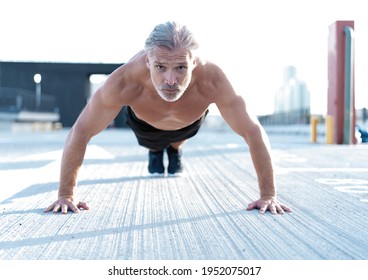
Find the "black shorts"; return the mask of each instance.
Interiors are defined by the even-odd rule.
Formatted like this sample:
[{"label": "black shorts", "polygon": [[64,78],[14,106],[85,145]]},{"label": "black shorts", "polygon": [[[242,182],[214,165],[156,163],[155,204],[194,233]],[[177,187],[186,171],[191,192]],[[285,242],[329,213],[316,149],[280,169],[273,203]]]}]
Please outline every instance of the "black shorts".
[{"label": "black shorts", "polygon": [[127,123],[131,128],[135,134],[140,145],[149,149],[154,150],[162,150],[168,147],[170,143],[173,143],[183,141],[197,134],[197,133],[204,121],[208,113],[208,109],[202,117],[190,125],[186,127],[182,128],[178,130],[162,130],[158,129],[143,121],[137,118],[133,111],[128,105],[123,108],[127,121]]}]

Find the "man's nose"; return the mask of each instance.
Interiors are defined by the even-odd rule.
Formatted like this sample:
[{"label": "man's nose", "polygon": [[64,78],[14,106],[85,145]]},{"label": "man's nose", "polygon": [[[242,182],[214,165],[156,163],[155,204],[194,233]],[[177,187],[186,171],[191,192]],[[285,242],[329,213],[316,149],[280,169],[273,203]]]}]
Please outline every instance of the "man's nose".
[{"label": "man's nose", "polygon": [[177,80],[173,72],[172,71],[168,71],[165,76],[165,83],[171,86],[177,83]]}]

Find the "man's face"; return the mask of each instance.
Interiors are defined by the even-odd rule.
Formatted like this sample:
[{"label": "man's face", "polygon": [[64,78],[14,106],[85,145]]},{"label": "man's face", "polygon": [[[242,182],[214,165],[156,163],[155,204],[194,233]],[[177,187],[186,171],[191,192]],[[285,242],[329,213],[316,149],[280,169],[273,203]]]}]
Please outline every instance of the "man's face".
[{"label": "man's face", "polygon": [[182,96],[189,85],[191,80],[193,70],[196,64],[195,59],[193,58],[188,50],[182,49],[171,51],[162,47],[157,47],[151,52],[153,53],[147,55],[147,65],[150,70],[152,82],[156,90],[162,99],[169,102],[175,102]]}]

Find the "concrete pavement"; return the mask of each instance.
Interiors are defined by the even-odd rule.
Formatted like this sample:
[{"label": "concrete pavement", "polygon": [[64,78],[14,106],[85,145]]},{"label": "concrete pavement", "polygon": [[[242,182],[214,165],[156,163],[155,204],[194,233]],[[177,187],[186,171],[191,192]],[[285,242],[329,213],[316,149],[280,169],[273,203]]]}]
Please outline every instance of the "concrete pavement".
[{"label": "concrete pavement", "polygon": [[0,260],[246,260],[368,260],[368,186],[367,145],[344,146],[311,144],[305,135],[284,135],[270,133],[274,159],[279,200],[292,208],[294,212],[283,215],[259,214],[255,211],[245,211],[247,204],[258,197],[257,181],[248,149],[241,138],[228,130],[204,128],[184,146],[185,175],[181,177],[149,177],[147,173],[147,150],[138,146],[132,132],[127,129],[108,129],[91,140],[79,178],[77,193],[79,198],[89,202],[91,209],[80,214],[56,215],[42,211],[56,199],[57,194],[60,158],[67,130],[30,132],[0,132]]}]

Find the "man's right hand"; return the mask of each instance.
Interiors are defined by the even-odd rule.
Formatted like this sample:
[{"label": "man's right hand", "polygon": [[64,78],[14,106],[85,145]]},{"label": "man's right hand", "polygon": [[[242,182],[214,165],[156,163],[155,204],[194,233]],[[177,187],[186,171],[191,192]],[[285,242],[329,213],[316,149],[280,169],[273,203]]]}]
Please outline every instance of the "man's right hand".
[{"label": "man's right hand", "polygon": [[45,213],[48,212],[52,211],[54,213],[58,213],[60,210],[62,214],[67,214],[68,210],[72,211],[75,213],[80,213],[80,208],[85,210],[89,210],[89,207],[86,202],[81,201],[76,205],[71,198],[60,198],[57,200],[44,210]]}]

